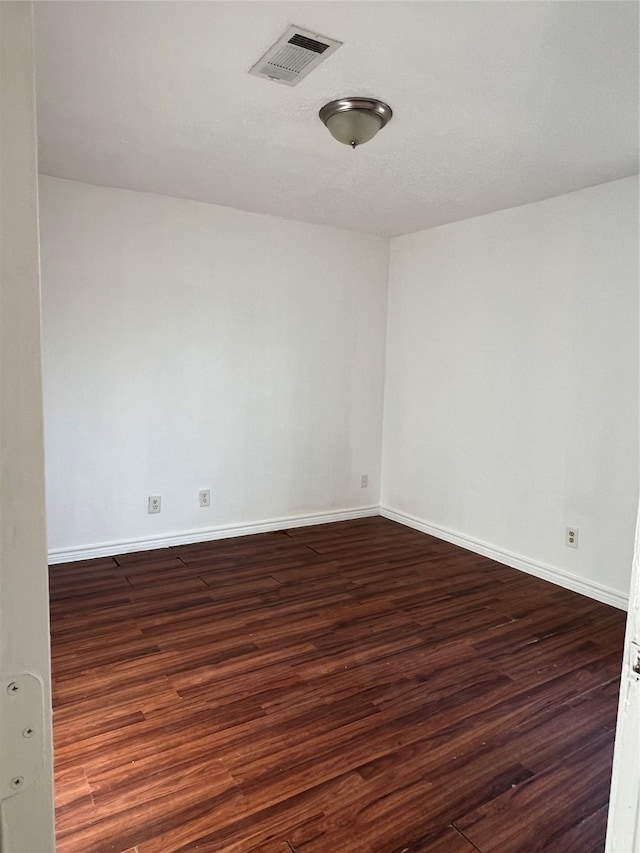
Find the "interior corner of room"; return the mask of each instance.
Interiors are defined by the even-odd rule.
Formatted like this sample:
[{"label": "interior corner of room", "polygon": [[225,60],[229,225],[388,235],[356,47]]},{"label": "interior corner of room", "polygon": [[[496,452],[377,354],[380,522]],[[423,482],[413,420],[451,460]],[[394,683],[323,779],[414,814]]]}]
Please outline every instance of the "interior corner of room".
[{"label": "interior corner of room", "polygon": [[[625,607],[630,574],[638,481],[638,287],[637,178],[630,177],[542,201],[394,238],[357,233],[181,199],[86,184],[42,175],[40,179],[44,379],[50,557],[55,562],[371,514],[381,514],[620,607]],[[162,513],[149,516],[146,501],[149,494],[162,494]],[[203,511],[196,498],[203,483],[211,488],[211,506]],[[579,548],[565,546],[566,527],[579,529]]]}]

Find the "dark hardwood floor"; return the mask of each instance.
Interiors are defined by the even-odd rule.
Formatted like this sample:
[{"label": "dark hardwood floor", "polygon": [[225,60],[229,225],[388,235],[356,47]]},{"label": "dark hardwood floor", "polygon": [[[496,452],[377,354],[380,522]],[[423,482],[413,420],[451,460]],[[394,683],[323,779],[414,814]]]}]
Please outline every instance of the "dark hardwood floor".
[{"label": "dark hardwood floor", "polygon": [[51,567],[51,598],[58,853],[170,853],[187,850],[227,853],[589,853],[603,851],[624,626],[621,612],[379,517]]}]

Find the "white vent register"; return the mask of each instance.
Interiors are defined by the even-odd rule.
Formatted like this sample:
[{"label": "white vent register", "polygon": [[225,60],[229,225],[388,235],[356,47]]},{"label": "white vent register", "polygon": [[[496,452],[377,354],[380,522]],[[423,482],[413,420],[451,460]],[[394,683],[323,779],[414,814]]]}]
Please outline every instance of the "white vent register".
[{"label": "white vent register", "polygon": [[262,57],[251,69],[249,73],[255,76],[264,77],[292,86],[296,84],[335,51],[343,43],[311,32],[292,25],[284,34]]}]

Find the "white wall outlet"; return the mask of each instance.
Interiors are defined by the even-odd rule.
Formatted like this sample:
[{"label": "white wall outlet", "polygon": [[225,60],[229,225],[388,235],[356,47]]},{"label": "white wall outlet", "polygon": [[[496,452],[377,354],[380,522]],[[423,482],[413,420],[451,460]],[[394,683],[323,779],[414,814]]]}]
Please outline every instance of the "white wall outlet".
[{"label": "white wall outlet", "polygon": [[362,474],[361,477],[361,488],[368,488],[368,475],[366,474]]},{"label": "white wall outlet", "polygon": [[210,489],[203,489],[199,491],[199,503],[200,507],[210,507]]},{"label": "white wall outlet", "polygon": [[148,513],[151,514],[160,513],[161,509],[161,496],[157,495],[158,496],[148,496]]},{"label": "white wall outlet", "polygon": [[575,527],[566,527],[566,533],[565,544],[570,547],[578,548],[579,533],[579,529]]}]

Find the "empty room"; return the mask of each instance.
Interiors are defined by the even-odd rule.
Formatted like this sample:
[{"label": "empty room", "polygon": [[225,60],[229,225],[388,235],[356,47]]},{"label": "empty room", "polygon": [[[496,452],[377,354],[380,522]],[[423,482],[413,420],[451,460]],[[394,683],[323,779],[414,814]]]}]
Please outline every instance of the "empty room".
[{"label": "empty room", "polygon": [[2,849],[12,853],[51,851],[62,853],[504,853],[634,853],[638,848],[639,601],[635,540],[639,483],[638,2],[385,2],[60,2],[2,3],[2,289],[2,524],[0,632],[3,710]]}]

